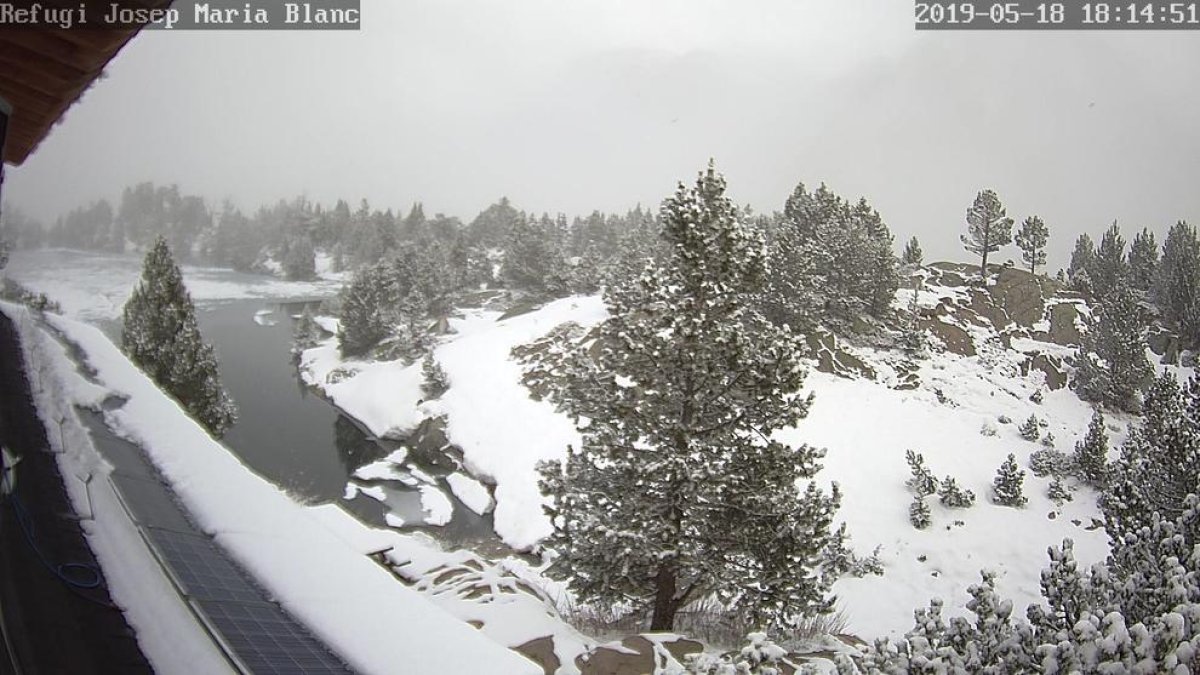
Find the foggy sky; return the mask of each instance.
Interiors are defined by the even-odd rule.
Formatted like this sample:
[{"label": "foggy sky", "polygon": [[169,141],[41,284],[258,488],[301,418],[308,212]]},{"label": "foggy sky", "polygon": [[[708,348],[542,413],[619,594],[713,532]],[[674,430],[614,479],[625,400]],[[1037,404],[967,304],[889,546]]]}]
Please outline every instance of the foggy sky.
[{"label": "foggy sky", "polygon": [[[965,210],[979,190],[993,187],[1016,220],[1040,214],[1051,228],[1051,269],[1063,265],[1078,232],[1098,234],[1116,218],[1129,238],[1145,225],[1162,234],[1178,219],[1200,222],[1199,33],[915,32],[908,0],[363,0],[363,30],[356,32],[142,32],[22,167],[9,169],[4,198],[45,220],[101,196],[115,202],[124,186],[144,180],[175,184],[216,204],[228,197],[244,209],[302,194],[325,204],[339,197],[406,212],[412,201],[467,221],[503,194],[526,211],[577,214],[658,205],[679,180],[691,181],[711,156],[726,175],[735,200],[765,212],[777,210],[799,180],[813,187],[823,181],[844,197],[866,196],[880,211],[901,245],[915,233],[928,259],[970,259],[958,242]],[[1014,246],[1000,255],[1019,258]]]}]

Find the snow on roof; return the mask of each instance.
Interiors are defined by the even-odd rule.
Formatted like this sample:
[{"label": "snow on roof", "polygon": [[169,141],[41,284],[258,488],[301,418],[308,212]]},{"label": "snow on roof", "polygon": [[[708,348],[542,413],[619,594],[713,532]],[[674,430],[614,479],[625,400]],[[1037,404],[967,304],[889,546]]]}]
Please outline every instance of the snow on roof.
[{"label": "snow on roof", "polygon": [[106,414],[108,423],[143,447],[205,531],[209,533],[283,605],[354,668],[365,673],[415,672],[494,673],[540,673],[542,669],[448,614],[399,581],[391,573],[363,553],[368,535],[362,534],[349,546],[346,532],[330,530],[327,510],[314,518],[314,509],[295,503],[278,488],[256,474],[207,433],[133,366],[97,328],[59,317],[48,317],[49,323],[82,348],[101,385],[128,399],[124,406]]}]

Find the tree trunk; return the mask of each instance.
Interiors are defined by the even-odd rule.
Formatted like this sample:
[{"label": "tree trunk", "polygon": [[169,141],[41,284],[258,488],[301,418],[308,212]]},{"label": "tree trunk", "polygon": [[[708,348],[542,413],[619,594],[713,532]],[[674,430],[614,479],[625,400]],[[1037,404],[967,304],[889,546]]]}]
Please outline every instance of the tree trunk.
[{"label": "tree trunk", "polygon": [[653,614],[650,627],[650,631],[673,631],[675,618],[678,608],[678,602],[676,598],[677,588],[677,576],[673,564],[669,563],[660,567],[656,580],[656,593]]}]

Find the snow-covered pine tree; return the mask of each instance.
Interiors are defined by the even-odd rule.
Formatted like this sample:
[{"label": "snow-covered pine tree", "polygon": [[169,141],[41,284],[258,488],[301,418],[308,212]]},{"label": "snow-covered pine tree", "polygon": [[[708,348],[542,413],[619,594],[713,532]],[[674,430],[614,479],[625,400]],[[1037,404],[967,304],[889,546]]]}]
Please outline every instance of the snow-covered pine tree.
[{"label": "snow-covered pine tree", "polygon": [[917,529],[927,529],[931,524],[931,510],[923,495],[917,494],[910,505],[909,510],[909,519],[911,524]]},{"label": "snow-covered pine tree", "polygon": [[938,490],[939,501],[945,506],[952,508],[967,508],[973,505],[976,497],[973,491],[964,489],[959,486],[955,478],[951,476],[947,476],[941,480]]},{"label": "snow-covered pine tree", "polygon": [[1121,282],[1100,300],[1078,353],[1075,377],[1072,385],[1081,399],[1132,412],[1140,411],[1142,391],[1153,375],[1153,369],[1146,357],[1145,326],[1139,306],[1126,282]]},{"label": "snow-covered pine tree", "polygon": [[1042,219],[1036,215],[1028,217],[1024,220],[1020,229],[1015,237],[1015,242],[1022,252],[1022,258],[1029,267],[1031,274],[1035,274],[1037,266],[1046,264],[1046,253],[1045,248],[1048,241],[1049,232],[1047,227]]},{"label": "snow-covered pine tree", "polygon": [[236,407],[220,383],[217,361],[212,347],[203,341],[196,321],[194,305],[183,282],[181,273],[164,238],[158,236],[146,256],[140,281],[124,306],[123,315],[122,347],[131,360],[176,400],[215,436],[220,437],[236,420]]},{"label": "snow-covered pine tree", "polygon": [[1070,491],[1060,476],[1054,476],[1047,489],[1047,497],[1056,504],[1061,506],[1064,502],[1074,500]]},{"label": "snow-covered pine tree", "polygon": [[1153,284],[1159,260],[1159,252],[1154,233],[1147,228],[1143,228],[1143,230],[1135,236],[1130,247],[1129,258],[1130,281],[1133,288],[1142,292],[1148,292]]},{"label": "snow-covered pine tree", "polygon": [[306,350],[317,346],[324,337],[325,332],[317,323],[314,315],[310,306],[306,304],[293,329],[292,352],[297,355]]},{"label": "snow-covered pine tree", "polygon": [[1082,233],[1076,240],[1066,275],[1071,289],[1084,294],[1091,294],[1091,278],[1095,264],[1095,249],[1093,241],[1087,233]]},{"label": "snow-covered pine tree", "polygon": [[923,252],[921,248],[917,237],[913,236],[906,244],[900,260],[901,264],[905,266],[918,266],[922,264],[923,260]]},{"label": "snow-covered pine tree", "polygon": [[981,256],[981,277],[986,280],[987,276],[986,266],[989,254],[995,252],[1012,242],[1012,218],[1007,217],[1005,209],[994,191],[984,190],[978,194],[973,203],[966,213],[967,233],[959,237],[967,251]]},{"label": "snow-covered pine tree", "polygon": [[1105,298],[1119,287],[1129,288],[1129,268],[1125,253],[1126,242],[1120,233],[1118,225],[1115,221],[1105,232],[1097,249],[1091,274],[1091,291],[1095,298]]},{"label": "snow-covered pine tree", "polygon": [[315,251],[309,236],[301,235],[284,241],[281,264],[286,278],[290,280],[307,280],[315,278],[316,274],[315,257]]},{"label": "snow-covered pine tree", "polygon": [[892,236],[878,213],[863,198],[853,205],[822,185],[811,194],[800,183],[786,202],[782,218],[771,239],[769,261],[773,272],[760,295],[760,305],[767,317],[778,325],[788,325],[795,331],[804,332],[822,323],[841,330],[851,330],[855,319],[865,314],[881,318],[888,310],[899,283],[896,258],[892,250]]},{"label": "snow-covered pine tree", "polygon": [[926,333],[921,321],[921,315],[919,301],[920,280],[916,279],[914,283],[913,291],[907,309],[904,329],[900,338],[901,346],[909,356],[918,357],[925,355],[928,343]]},{"label": "snow-covered pine tree", "polygon": [[928,609],[915,610],[915,627],[895,644],[881,639],[864,649],[858,664],[839,663],[838,673],[989,673],[994,675],[1085,673],[1195,673],[1200,667],[1200,585],[1196,572],[1200,556],[1194,537],[1200,530],[1200,500],[1194,494],[1186,497],[1181,515],[1173,521],[1155,517],[1149,526],[1113,539],[1111,558],[1087,571],[1080,570],[1068,539],[1061,549],[1050,548],[1051,564],[1042,574],[1042,592],[1047,604],[1027,607],[1028,622],[1011,617],[1012,603],[996,596],[992,574],[984,573],[983,584],[972,586],[966,609],[976,616],[974,623],[963,617],[942,618],[942,601],[934,599]]},{"label": "snow-covered pine tree", "polygon": [[1038,636],[1044,640],[1057,642],[1057,637],[1074,627],[1089,609],[1097,606],[1102,591],[1093,587],[1086,572],[1080,568],[1074,556],[1072,539],[1064,539],[1061,548],[1049,547],[1050,565],[1042,570],[1040,577],[1040,586],[1045,605],[1030,605],[1027,614]]},{"label": "snow-covered pine tree", "polygon": [[993,501],[999,505],[1015,507],[1022,507],[1028,502],[1023,493],[1023,484],[1025,472],[1018,467],[1014,455],[1010,453],[999,468],[993,483]]},{"label": "snow-covered pine tree", "polygon": [[448,377],[444,370],[430,352],[422,361],[422,372],[423,378],[421,387],[424,400],[431,400],[439,398],[449,389]]},{"label": "snow-covered pine tree", "polygon": [[1181,220],[1168,231],[1152,290],[1152,298],[1169,324],[1177,328],[1185,339],[1200,345],[1200,263],[1200,238],[1195,227]]},{"label": "snow-covered pine tree", "polygon": [[[866,278],[866,310],[869,315],[875,317],[885,316],[893,301],[899,285],[899,278],[897,266],[897,259],[892,249],[892,235],[888,234],[885,238],[869,238],[866,243],[866,262],[869,266]],[[875,212],[873,222],[880,228],[885,228]],[[878,228],[868,227],[867,231],[875,232]]]},{"label": "snow-covered pine tree", "polygon": [[1029,461],[1029,466],[1034,475],[1041,477],[1066,475],[1072,471],[1072,459],[1062,452],[1048,447],[1043,447],[1030,454]]},{"label": "snow-covered pine tree", "polygon": [[1084,438],[1076,443],[1073,458],[1073,464],[1078,477],[1084,482],[1095,487],[1103,487],[1108,474],[1108,439],[1105,427],[1105,419],[1101,410],[1096,409],[1093,413],[1088,430]]},{"label": "snow-covered pine tree", "polygon": [[1018,429],[1019,435],[1025,440],[1033,442],[1039,440],[1041,433],[1040,422],[1036,415],[1031,415]]},{"label": "snow-covered pine tree", "polygon": [[938,488],[938,482],[930,470],[925,466],[923,455],[910,449],[906,453],[906,461],[910,468],[911,476],[906,482],[907,488],[919,497],[934,494]]},{"label": "snow-covered pine tree", "polygon": [[566,235],[559,224],[545,215],[536,220],[523,215],[514,221],[505,243],[504,260],[500,270],[500,277],[509,287],[536,293],[564,294],[570,290],[562,245]]},{"label": "snow-covered pine tree", "polygon": [[[823,566],[824,551],[844,537],[844,529],[831,529],[840,493],[824,494],[813,481],[823,452],[807,446],[791,448],[771,437],[774,430],[795,425],[806,415],[811,400],[799,392],[805,376],[794,335],[767,322],[751,303],[767,273],[762,235],[742,224],[737,208],[725,195],[725,179],[710,165],[691,189],[682,185],[662,206],[662,232],[671,254],[663,263],[651,262],[632,284],[605,289],[610,317],[594,329],[591,340],[557,345],[529,362],[529,376],[550,389],[549,396],[581,425],[582,447],[569,449],[566,460],[543,464],[541,487],[549,497],[553,532],[544,542],[559,555],[547,573],[566,582],[581,600],[651,606],[651,630],[671,630],[677,611],[700,598],[715,597],[759,626],[785,626],[801,615],[830,611],[832,572]],[[796,481],[808,481],[807,488],[797,491]]]},{"label": "snow-covered pine tree", "polygon": [[492,266],[483,250],[470,244],[465,233],[460,231],[455,235],[448,253],[448,261],[455,288],[476,289],[493,281]]},{"label": "snow-covered pine tree", "polygon": [[340,318],[339,347],[343,356],[355,356],[364,354],[392,331],[393,315],[382,298],[386,281],[382,266],[377,264],[359,270],[343,293]]},{"label": "snow-covered pine tree", "polygon": [[1151,514],[1157,513],[1171,522],[1181,515],[1185,497],[1189,494],[1200,494],[1200,476],[1195,469],[1200,463],[1200,423],[1188,408],[1197,404],[1194,399],[1189,403],[1174,376],[1168,370],[1154,380],[1147,393],[1141,422],[1131,429],[1122,447],[1121,455],[1109,472],[1109,481],[1101,502],[1106,518],[1106,529],[1112,538],[1151,526]]}]

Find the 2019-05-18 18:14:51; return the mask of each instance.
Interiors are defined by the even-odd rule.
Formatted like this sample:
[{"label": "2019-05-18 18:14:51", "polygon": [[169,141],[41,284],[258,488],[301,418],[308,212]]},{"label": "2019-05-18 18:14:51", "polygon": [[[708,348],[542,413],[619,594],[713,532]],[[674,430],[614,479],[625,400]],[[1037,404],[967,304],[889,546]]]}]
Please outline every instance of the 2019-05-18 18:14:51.
[{"label": "2019-05-18 18:14:51", "polygon": [[1200,2],[1168,2],[1143,0],[1139,2],[1090,2],[1079,4],[1060,2],[1027,3],[1021,2],[915,2],[915,19],[918,27],[1029,28],[1052,28],[1074,29],[1105,28],[1189,27],[1200,26]]},{"label": "2019-05-18 18:14:51", "polygon": [[1038,24],[1062,24],[1066,18],[1066,8],[1063,2],[1039,3],[1029,11],[1023,11],[1021,3],[1015,2],[1001,2],[989,4],[966,2],[955,3],[945,2],[917,2],[915,6],[915,19],[917,24],[954,25],[968,26],[976,23],[996,25],[1014,25],[1025,21]]}]

